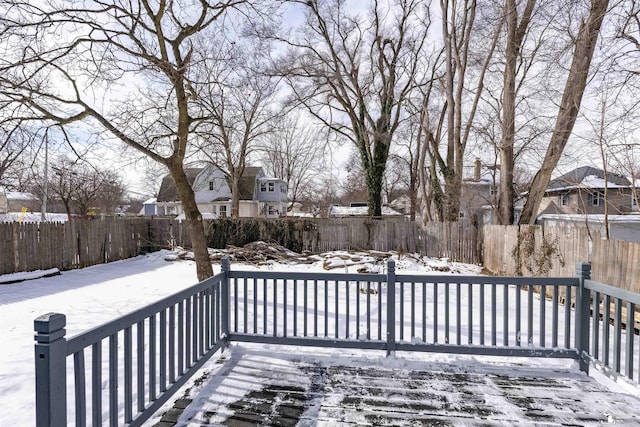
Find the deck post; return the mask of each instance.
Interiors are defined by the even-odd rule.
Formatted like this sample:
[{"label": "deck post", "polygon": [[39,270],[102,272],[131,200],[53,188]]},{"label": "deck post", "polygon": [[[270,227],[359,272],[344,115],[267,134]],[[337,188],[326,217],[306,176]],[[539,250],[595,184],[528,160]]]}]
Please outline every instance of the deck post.
[{"label": "deck post", "polygon": [[[579,354],[579,360],[580,370],[587,373],[589,372],[589,343],[590,321],[591,316],[590,307],[590,290],[585,288],[585,280],[591,280],[591,264],[587,262],[578,262],[576,265],[576,276],[579,280],[579,285],[578,292],[576,296],[575,314],[576,318],[575,343],[576,348]],[[596,318],[594,321],[598,321]]]},{"label": "deck post", "polygon": [[229,308],[230,303],[229,284],[230,263],[229,258],[225,256],[221,260],[221,270],[224,275],[221,284],[221,333],[225,348],[228,344],[229,340],[229,315],[230,317]]},{"label": "deck post", "polygon": [[395,262],[390,259],[387,263],[387,317],[386,321],[387,337],[386,347],[387,351],[387,356],[392,355],[395,351],[395,323],[396,325],[395,316],[395,285],[396,281],[395,276]]},{"label": "deck post", "polygon": [[34,319],[35,341],[35,376],[36,398],[36,427],[48,427],[67,426],[66,383],[66,342],[65,333],[66,319],[65,315],[57,313],[49,313]]}]

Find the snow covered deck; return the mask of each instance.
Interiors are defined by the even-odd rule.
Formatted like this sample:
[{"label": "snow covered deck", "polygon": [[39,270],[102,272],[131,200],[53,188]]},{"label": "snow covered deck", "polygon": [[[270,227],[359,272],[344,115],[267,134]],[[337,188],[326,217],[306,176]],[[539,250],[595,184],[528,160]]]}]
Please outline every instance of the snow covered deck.
[{"label": "snow covered deck", "polygon": [[249,344],[234,345],[218,360],[213,362],[198,375],[176,406],[148,424],[157,426],[270,425],[328,426],[345,425],[436,425],[440,426],[481,425],[487,426],[510,425],[597,425],[612,423],[627,425],[640,425],[640,397],[614,392],[579,370],[575,362],[560,360],[498,358],[408,354],[404,353],[386,359],[381,352],[342,352],[294,347],[274,347]]}]

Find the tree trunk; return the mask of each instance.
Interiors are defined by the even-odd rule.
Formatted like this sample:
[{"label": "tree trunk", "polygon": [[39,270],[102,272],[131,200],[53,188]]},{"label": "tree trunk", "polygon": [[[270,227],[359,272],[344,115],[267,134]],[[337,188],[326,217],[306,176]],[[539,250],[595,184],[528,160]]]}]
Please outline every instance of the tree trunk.
[{"label": "tree trunk", "polygon": [[586,85],[590,65],[602,22],[610,0],[592,0],[590,12],[588,17],[581,27],[576,40],[576,45],[570,70],[568,75],[555,126],[546,154],[540,169],[536,174],[532,183],[531,188],[520,219],[520,224],[532,224],[536,221],[537,212],[553,172],[562,154],[574,126]]},{"label": "tree trunk", "polygon": [[177,192],[181,202],[190,231],[192,243],[192,248],[196,264],[197,277],[200,282],[214,275],[208,251],[208,247],[201,214],[197,206],[194,193],[184,172],[183,166],[180,162],[170,167],[170,173],[175,183]]},{"label": "tree trunk", "polygon": [[518,24],[518,16],[516,0],[505,0],[505,12],[507,27],[507,36],[505,56],[504,84],[502,110],[503,115],[501,143],[499,148],[500,156],[500,194],[498,202],[498,223],[504,225],[511,225],[514,220],[514,201],[515,197],[514,184],[514,174],[515,116],[516,94],[516,76],[517,60],[524,37],[532,15],[536,0],[528,0],[520,24]]},{"label": "tree trunk", "polygon": [[239,180],[240,178],[235,170],[230,176],[231,184],[231,192],[232,196],[231,201],[232,206],[231,207],[231,217],[235,219],[239,218],[239,203],[240,199],[239,188]]}]

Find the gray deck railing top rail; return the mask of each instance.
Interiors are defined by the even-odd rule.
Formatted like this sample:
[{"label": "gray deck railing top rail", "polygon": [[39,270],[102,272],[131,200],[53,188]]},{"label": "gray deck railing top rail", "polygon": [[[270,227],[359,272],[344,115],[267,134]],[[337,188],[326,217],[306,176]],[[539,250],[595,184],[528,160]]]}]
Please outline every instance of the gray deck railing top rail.
[{"label": "gray deck railing top rail", "polygon": [[[589,264],[578,264],[575,278],[542,278],[396,274],[394,262],[389,260],[385,274],[357,274],[231,270],[228,259],[223,259],[221,274],[135,312],[66,340],[64,315],[52,313],[36,319],[36,417],[38,426],[64,426],[73,417],[76,425],[141,425],[216,352],[231,341],[379,350],[390,354],[395,351],[420,351],[483,355],[570,358],[580,361],[581,369],[587,371],[591,361],[612,374],[634,378],[634,334],[625,334],[624,325],[633,325],[633,315],[640,296],[589,281]],[[611,332],[607,319],[610,314],[615,323]],[[109,385],[102,391],[103,381]]]}]

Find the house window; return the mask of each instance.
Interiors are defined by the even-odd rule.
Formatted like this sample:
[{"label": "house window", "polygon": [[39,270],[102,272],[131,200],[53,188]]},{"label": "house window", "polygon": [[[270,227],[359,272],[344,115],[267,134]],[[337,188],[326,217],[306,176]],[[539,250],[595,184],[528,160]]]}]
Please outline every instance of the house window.
[{"label": "house window", "polygon": [[261,182],[260,185],[260,191],[262,192],[266,192],[267,190],[266,184],[265,182]]},{"label": "house window", "polygon": [[271,205],[269,205],[268,208],[268,216],[271,216],[278,215],[278,211],[275,206]]},{"label": "house window", "polygon": [[632,193],[631,198],[631,209],[634,210],[638,210],[638,206],[637,199]]},{"label": "house window", "polygon": [[219,212],[218,216],[222,218],[226,217],[227,215],[227,206],[225,205],[220,205],[219,208]]},{"label": "house window", "polygon": [[559,205],[562,206],[567,206],[569,205],[570,195],[568,194],[560,194],[559,197]]},{"label": "house window", "polygon": [[268,185],[268,191],[270,192],[274,192],[275,190],[275,184],[273,182],[269,182]]},{"label": "house window", "polygon": [[209,181],[209,191],[214,191],[214,181]]},{"label": "house window", "polygon": [[497,193],[497,189],[496,185],[491,185],[490,188],[490,195],[496,195]]},{"label": "house window", "polygon": [[287,185],[283,183],[281,185],[281,193],[286,194],[287,190]]},{"label": "house window", "polygon": [[590,194],[588,196],[588,204],[591,206],[603,206],[604,202],[604,197],[603,193],[599,192],[594,192],[596,193]]},{"label": "house window", "polygon": [[461,211],[460,213],[459,211],[459,218],[461,219],[465,218],[465,213]]}]

